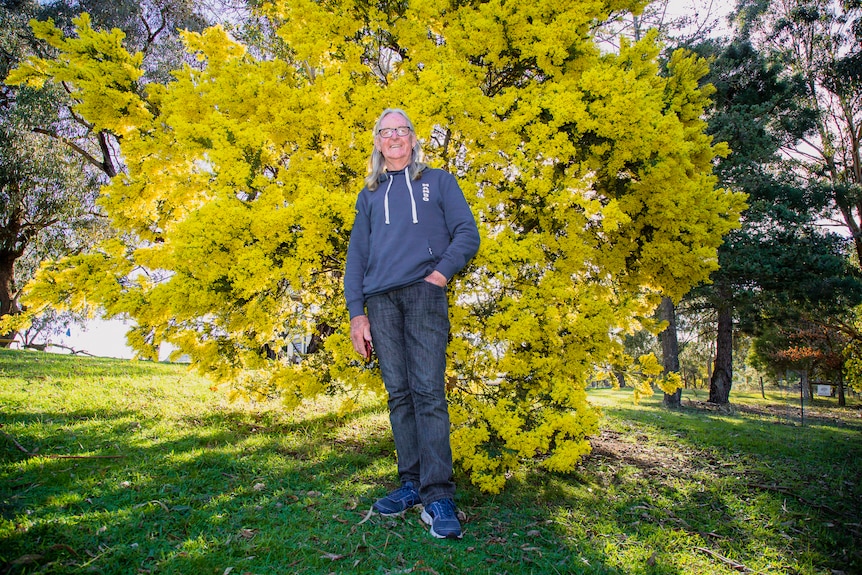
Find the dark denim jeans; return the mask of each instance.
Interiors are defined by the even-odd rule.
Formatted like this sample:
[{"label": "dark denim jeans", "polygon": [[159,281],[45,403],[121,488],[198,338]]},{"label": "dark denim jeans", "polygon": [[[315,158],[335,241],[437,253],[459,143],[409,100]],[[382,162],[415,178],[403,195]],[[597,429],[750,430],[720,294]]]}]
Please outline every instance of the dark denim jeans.
[{"label": "dark denim jeans", "polygon": [[401,482],[412,481],[419,486],[419,493],[423,504],[428,505],[436,500],[454,497],[455,489],[450,441],[450,424],[445,387],[445,367],[449,328],[448,306],[446,289],[423,281],[407,287],[369,298],[366,303],[374,347],[387,391],[391,425],[397,453],[398,471]]}]

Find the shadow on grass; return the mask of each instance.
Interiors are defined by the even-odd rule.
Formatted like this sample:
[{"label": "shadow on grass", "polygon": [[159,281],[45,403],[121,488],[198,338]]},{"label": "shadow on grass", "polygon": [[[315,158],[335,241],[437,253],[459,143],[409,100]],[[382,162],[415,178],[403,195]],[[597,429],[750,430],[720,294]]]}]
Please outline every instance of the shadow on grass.
[{"label": "shadow on grass", "polygon": [[[2,485],[3,549],[4,572],[78,573],[91,569],[103,573],[128,573],[130,569],[163,573],[221,573],[230,567],[249,573],[409,572],[570,573],[624,573],[610,565],[600,547],[557,529],[552,509],[583,506],[579,494],[570,492],[555,502],[526,485],[513,485],[503,496],[485,497],[460,477],[459,502],[469,515],[462,542],[433,540],[413,511],[400,518],[372,517],[363,522],[372,500],[394,486],[393,446],[384,413],[378,408],[368,408],[344,417],[326,415],[289,423],[248,411],[208,412],[184,416],[169,424],[127,410],[21,413],[2,413],[2,423],[25,430],[17,439],[23,444],[39,446],[44,455],[31,457],[4,444]],[[56,458],[77,453],[86,453],[83,459]],[[652,567],[643,573],[677,573]],[[100,459],[99,455],[123,455],[116,459]]]},{"label": "shadow on grass", "polygon": [[[394,486],[396,464],[384,407],[368,407],[348,415],[318,415],[297,422],[280,412],[239,408],[223,409],[206,403],[205,395],[194,409],[170,416],[126,407],[119,400],[123,395],[108,382],[103,393],[119,395],[114,409],[29,409],[21,398],[13,409],[0,409],[0,423],[10,436],[0,437],[0,573],[125,573],[234,574],[317,573],[552,573],[675,575],[684,573],[740,573],[729,560],[761,572],[814,574],[830,569],[862,572],[858,529],[854,533],[849,516],[860,517],[859,466],[862,464],[858,438],[844,428],[811,428],[802,434],[790,427],[739,416],[717,417],[687,409],[677,412],[640,408],[610,407],[595,450],[572,475],[537,471],[518,472],[501,495],[487,496],[457,475],[459,506],[466,512],[463,541],[440,541],[432,539],[415,511],[390,519],[366,514],[374,499]],[[110,378],[113,360],[81,369],[93,369],[93,379]],[[849,507],[846,515],[832,517],[827,509],[839,495]],[[27,378],[56,377],[50,369],[27,371]],[[27,456],[10,441],[13,438],[32,452],[37,447],[42,455]],[[837,479],[825,494],[818,482]],[[145,378],[160,370],[146,365]]]},{"label": "shadow on grass", "polygon": [[[341,418],[329,415],[296,423],[262,424],[251,412],[236,411],[196,414],[165,425],[163,421],[142,419],[134,412],[123,411],[122,412],[2,413],[2,424],[38,433],[21,433],[15,440],[21,445],[39,445],[41,453],[30,456],[14,448],[8,436],[3,440],[2,517],[6,525],[2,540],[2,558],[9,572],[17,559],[23,571],[48,560],[51,572],[71,572],[86,565],[98,564],[100,572],[124,573],[133,557],[142,565],[156,562],[162,570],[180,573],[197,572],[180,566],[210,554],[209,549],[245,549],[249,553],[260,533],[271,530],[273,541],[287,530],[298,541],[311,539],[315,530],[307,521],[326,509],[330,520],[350,499],[358,509],[358,498],[375,486],[379,473],[367,470],[393,449],[384,433],[365,437],[361,440],[341,437],[341,432],[369,414],[369,409]],[[351,487],[343,500],[338,492],[358,477],[365,477],[364,488]]]}]

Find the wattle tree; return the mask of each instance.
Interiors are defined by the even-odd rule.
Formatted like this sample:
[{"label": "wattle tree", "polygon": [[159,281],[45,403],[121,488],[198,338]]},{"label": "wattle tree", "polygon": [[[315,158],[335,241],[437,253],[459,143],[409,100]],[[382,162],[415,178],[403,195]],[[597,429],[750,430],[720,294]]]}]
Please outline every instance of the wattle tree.
[{"label": "wattle tree", "polygon": [[[430,1],[384,4],[303,1],[274,3],[265,13],[282,42],[277,54],[253,54],[219,27],[183,36],[194,62],[173,71],[174,81],[137,90],[141,55],[126,53],[121,33],[93,30],[86,15],[77,20],[77,37],[66,37],[49,22],[32,24],[40,36],[59,51],[55,59],[33,59],[9,75],[11,83],[65,82],[78,100],[77,114],[121,137],[121,152],[128,168],[103,189],[100,202],[119,234],[94,250],[45,265],[25,294],[30,307],[99,305],[109,315],[130,317],[136,325],[128,339],[142,357],[155,357],[159,344],[170,343],[192,359],[194,367],[242,395],[279,393],[289,407],[321,393],[383,392],[379,375],[351,350],[341,279],[354,202],[364,177],[373,121],[384,107],[403,107],[413,118],[431,164],[456,174],[479,223],[483,246],[468,268],[451,283],[452,334],[448,377],[455,461],[487,492],[501,490],[507,473],[524,458],[538,458],[547,470],[571,470],[589,449],[588,437],[597,431],[598,413],[587,403],[585,386],[624,354],[621,336],[644,327],[659,328],[650,318],[664,295],[677,300],[715,269],[722,236],[737,225],[743,196],[717,188],[711,162],[727,149],[713,144],[701,119],[712,88],[699,84],[708,67],[703,59],[677,51],[662,74],[654,35],[634,43],[622,39],[618,53],[602,53],[591,35],[615,11],[639,9],[641,2],[496,2],[445,4]],[[308,336],[312,353],[291,357],[277,352]],[[654,357],[639,358],[644,374],[663,371]]]}]

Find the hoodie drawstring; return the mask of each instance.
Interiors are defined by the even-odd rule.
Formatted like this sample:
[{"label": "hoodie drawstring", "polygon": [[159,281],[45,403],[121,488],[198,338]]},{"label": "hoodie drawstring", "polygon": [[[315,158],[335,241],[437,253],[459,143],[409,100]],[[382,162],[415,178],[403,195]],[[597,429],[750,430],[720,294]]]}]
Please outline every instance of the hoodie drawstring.
[{"label": "hoodie drawstring", "polygon": [[389,191],[391,187],[393,178],[390,175],[387,188],[384,197],[384,206],[385,224],[390,224],[389,211],[389,204],[388,197]]},{"label": "hoodie drawstring", "polygon": [[[404,172],[407,185],[411,201],[412,213],[412,220],[414,224],[418,223],[417,209],[412,186],[409,175],[409,169],[405,169]],[[384,208],[385,224],[390,224],[389,211],[389,204],[388,197],[394,177],[394,174],[390,176],[386,191],[384,195]]]}]

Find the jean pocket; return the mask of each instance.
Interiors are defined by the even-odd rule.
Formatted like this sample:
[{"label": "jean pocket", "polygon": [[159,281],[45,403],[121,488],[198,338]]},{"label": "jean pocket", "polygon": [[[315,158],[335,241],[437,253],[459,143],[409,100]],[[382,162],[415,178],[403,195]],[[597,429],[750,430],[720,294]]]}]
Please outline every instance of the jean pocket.
[{"label": "jean pocket", "polygon": [[436,288],[437,290],[446,291],[446,286],[440,286],[427,280],[428,279],[424,279],[423,282],[424,283],[433,288]]}]

